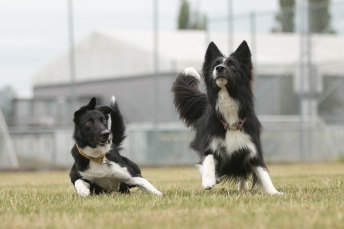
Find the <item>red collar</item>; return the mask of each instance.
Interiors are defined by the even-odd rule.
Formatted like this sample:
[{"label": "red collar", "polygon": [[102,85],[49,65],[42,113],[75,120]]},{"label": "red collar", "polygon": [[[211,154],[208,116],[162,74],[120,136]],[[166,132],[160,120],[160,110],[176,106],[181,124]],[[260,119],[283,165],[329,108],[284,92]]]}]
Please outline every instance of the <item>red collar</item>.
[{"label": "red collar", "polygon": [[225,130],[241,130],[243,128],[243,124],[244,124],[246,120],[246,116],[244,119],[238,121],[238,122],[231,125],[228,125],[230,124],[226,122],[221,119],[220,120],[220,121],[223,126]]}]

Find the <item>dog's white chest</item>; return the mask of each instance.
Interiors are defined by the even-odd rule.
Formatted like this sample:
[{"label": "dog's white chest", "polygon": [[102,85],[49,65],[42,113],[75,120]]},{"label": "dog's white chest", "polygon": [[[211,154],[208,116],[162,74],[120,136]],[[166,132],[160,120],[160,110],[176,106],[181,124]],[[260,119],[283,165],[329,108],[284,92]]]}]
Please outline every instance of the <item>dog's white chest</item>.
[{"label": "dog's white chest", "polygon": [[223,121],[225,121],[231,125],[238,122],[239,120],[238,114],[239,108],[239,104],[237,101],[230,97],[226,88],[224,88],[219,91],[216,105],[216,109],[220,112],[225,120]]},{"label": "dog's white chest", "polygon": [[120,165],[113,162],[109,162],[108,164],[104,164],[104,165],[96,162],[90,161],[89,168],[83,172],[80,172],[80,174],[83,178],[95,183],[104,189],[108,191],[114,190],[118,191],[121,180],[122,182],[131,178],[131,176],[128,171],[126,167],[121,167]]},{"label": "dog's white chest", "polygon": [[[227,130],[224,138],[217,137],[213,138],[210,142],[210,147],[214,152],[218,152],[220,148],[225,148],[227,153],[231,154],[236,151],[242,149],[248,149],[250,152],[250,156],[252,157],[256,155],[256,148],[251,139],[249,135],[242,130]],[[225,120],[229,125],[233,125],[234,123],[238,123],[239,119],[238,113],[239,111],[239,104],[237,101],[230,97],[226,88],[224,88],[219,91],[216,105],[216,109],[220,112]]]}]

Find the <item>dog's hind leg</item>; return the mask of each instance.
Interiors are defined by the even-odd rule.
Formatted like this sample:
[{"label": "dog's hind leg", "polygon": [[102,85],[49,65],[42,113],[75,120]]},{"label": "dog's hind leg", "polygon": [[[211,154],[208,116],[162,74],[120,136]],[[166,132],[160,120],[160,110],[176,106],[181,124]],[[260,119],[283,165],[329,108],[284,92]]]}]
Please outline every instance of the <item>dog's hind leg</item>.
[{"label": "dog's hind leg", "polygon": [[247,191],[249,189],[248,182],[247,178],[240,178],[240,180],[238,182],[238,191]]},{"label": "dog's hind leg", "polygon": [[203,161],[200,169],[202,178],[202,184],[203,188],[207,190],[212,189],[212,188],[216,183],[215,166],[215,162],[214,158],[212,154],[210,154],[206,156]]},{"label": "dog's hind leg", "polygon": [[278,191],[277,191],[273,184],[269,174],[266,168],[260,166],[256,166],[258,167],[253,168],[253,170],[258,179],[258,181],[262,186],[263,190],[267,193],[271,195],[280,194],[278,195],[284,194]]},{"label": "dog's hind leg", "polygon": [[132,177],[130,180],[125,182],[126,184],[130,185],[134,185],[138,187],[139,189],[143,191],[152,193],[159,196],[160,196],[164,195],[158,190],[148,181],[145,178],[141,177]]}]

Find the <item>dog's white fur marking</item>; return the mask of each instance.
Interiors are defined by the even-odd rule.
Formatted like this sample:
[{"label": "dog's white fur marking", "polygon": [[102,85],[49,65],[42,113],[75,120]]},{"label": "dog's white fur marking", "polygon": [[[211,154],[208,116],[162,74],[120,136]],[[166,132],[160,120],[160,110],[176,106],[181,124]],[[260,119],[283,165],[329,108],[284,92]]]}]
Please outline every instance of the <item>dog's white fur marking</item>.
[{"label": "dog's white fur marking", "polygon": [[250,136],[242,132],[238,131],[227,131],[225,138],[225,139],[217,137],[212,138],[209,147],[212,151],[217,152],[221,147],[225,147],[228,154],[231,154],[236,151],[242,149],[248,149],[250,153],[248,157],[254,157],[257,153],[255,145],[252,142]]},{"label": "dog's white fur marking", "polygon": [[74,185],[76,190],[78,194],[79,195],[83,197],[89,196],[90,194],[90,184],[80,179],[79,179],[77,180],[76,180]]},{"label": "dog's white fur marking", "polygon": [[159,196],[160,196],[164,195],[158,190],[149,182],[144,178],[142,177],[132,177],[129,181],[125,182],[130,185],[137,185],[139,189],[143,191],[152,193]]},{"label": "dog's white fur marking", "polygon": [[213,155],[207,155],[203,161],[202,164],[202,168],[200,168],[201,173],[202,177],[202,185],[204,189],[210,189],[216,184],[215,165],[215,161]]},{"label": "dog's white fur marking", "polygon": [[262,186],[263,190],[267,193],[271,195],[279,194],[280,195],[284,193],[282,193],[277,191],[274,186],[270,177],[269,174],[265,168],[260,167],[256,167],[255,169],[254,167],[254,172],[255,172]]},{"label": "dog's white fur marking", "polygon": [[190,68],[185,68],[184,73],[186,74],[184,75],[189,75],[193,76],[199,81],[201,81],[201,78],[199,74],[193,67],[188,67]]},{"label": "dog's white fur marking", "polygon": [[[250,152],[250,157],[256,156],[257,152],[256,148],[251,139],[249,135],[244,132],[244,130],[238,131],[240,130],[232,130],[228,129],[226,133],[225,139],[217,137],[212,138],[209,146],[212,150],[216,152],[221,147],[226,147],[228,153],[230,154],[240,149],[247,148]],[[225,120],[230,126],[239,121],[238,113],[239,109],[239,104],[237,101],[230,97],[226,88],[224,88],[219,91],[216,108],[223,116]]]},{"label": "dog's white fur marking", "polygon": [[[213,70],[212,78],[215,79],[217,78],[217,75],[216,66]],[[227,58],[223,57],[222,63],[225,64],[226,59]],[[222,86],[218,85],[218,86],[222,88]]]},{"label": "dog's white fur marking", "polygon": [[216,84],[221,88],[225,88],[226,84],[227,86],[228,81],[226,79],[220,78],[216,80]]},{"label": "dog's white fur marking", "polygon": [[161,196],[163,194],[159,191],[150,183],[144,178],[140,177],[132,177],[128,171],[126,167],[122,167],[118,164],[110,161],[109,164],[103,165],[96,162],[90,161],[89,168],[83,172],[80,172],[80,175],[84,178],[90,181],[95,183],[101,187],[105,190],[110,191],[118,191],[121,182],[125,183],[129,185],[137,185],[140,189]]},{"label": "dog's white fur marking", "polygon": [[107,144],[104,146],[98,146],[95,148],[89,147],[91,146],[87,146],[84,148],[80,148],[84,154],[88,156],[93,158],[97,158],[101,156],[101,155],[105,155],[111,148],[111,144]]},{"label": "dog's white fur marking", "polygon": [[[116,101],[115,95],[114,97],[112,94],[111,101],[111,108],[114,108]],[[109,115],[108,124],[108,128],[111,128],[112,121],[111,116],[112,115]],[[112,131],[110,131],[111,137],[112,135]]]},{"label": "dog's white fur marking", "polygon": [[113,94],[111,98],[111,103],[113,104],[111,104],[113,107],[116,102],[116,99],[114,95]]},{"label": "dog's white fur marking", "polygon": [[127,168],[121,166],[113,162],[109,162],[109,164],[105,165],[100,164],[96,162],[90,161],[88,169],[80,173],[81,176],[86,179],[97,184],[105,190],[110,191],[115,190],[113,191],[118,191],[119,189],[120,182],[124,180],[129,180],[131,177],[130,173],[128,172]]},{"label": "dog's white fur marking", "polygon": [[218,97],[216,105],[216,109],[222,114],[226,122],[230,124],[231,125],[238,122],[239,120],[238,114],[239,108],[239,103],[231,97],[230,97],[226,88],[222,88],[218,93]]}]

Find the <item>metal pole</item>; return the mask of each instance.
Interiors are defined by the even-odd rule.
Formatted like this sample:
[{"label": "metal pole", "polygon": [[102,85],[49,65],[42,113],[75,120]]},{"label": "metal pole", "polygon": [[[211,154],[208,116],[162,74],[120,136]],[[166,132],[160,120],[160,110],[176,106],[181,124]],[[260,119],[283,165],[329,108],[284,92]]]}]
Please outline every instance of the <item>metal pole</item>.
[{"label": "metal pole", "polygon": [[160,111],[159,100],[159,34],[158,13],[158,0],[153,0],[153,59],[154,79],[154,95],[153,93],[154,99],[154,112],[153,110],[154,118],[154,126],[157,127],[159,126]]},{"label": "metal pole", "polygon": [[311,56],[310,48],[311,50],[310,44],[309,15],[309,9],[308,0],[300,0],[300,30],[301,34],[300,39],[300,75],[300,110],[301,114],[300,143],[300,152],[301,158],[304,162],[308,158],[309,152],[309,116],[311,111],[310,104],[311,106],[310,90],[311,92],[310,77],[310,54]]},{"label": "metal pole", "polygon": [[228,31],[228,50],[230,54],[233,50],[233,4],[232,0],[228,0]]},{"label": "metal pole", "polygon": [[257,75],[257,57],[256,52],[257,54],[256,47],[256,15],[254,11],[250,13],[250,23],[251,41],[251,51],[253,59],[252,61],[255,68],[255,72]]},{"label": "metal pole", "polygon": [[70,112],[73,113],[77,105],[76,96],[76,89],[75,80],[76,82],[75,75],[75,60],[74,39],[74,30],[73,9],[73,0],[67,0],[68,8],[68,22],[69,50],[69,63],[70,83]]},{"label": "metal pole", "polygon": [[312,82],[311,84],[312,70],[312,53],[311,32],[311,25],[310,16],[311,12],[310,11],[312,8],[312,2],[307,0],[306,3],[307,20],[306,23],[306,65],[305,64],[306,72],[306,81],[308,86],[307,103],[307,110],[308,110],[306,118],[306,125],[307,143],[305,155],[307,159],[312,157],[311,153],[312,151],[312,136],[311,123],[313,119],[311,121],[309,117],[313,117],[317,114],[313,113],[315,112],[314,105],[316,88],[314,88]]}]

